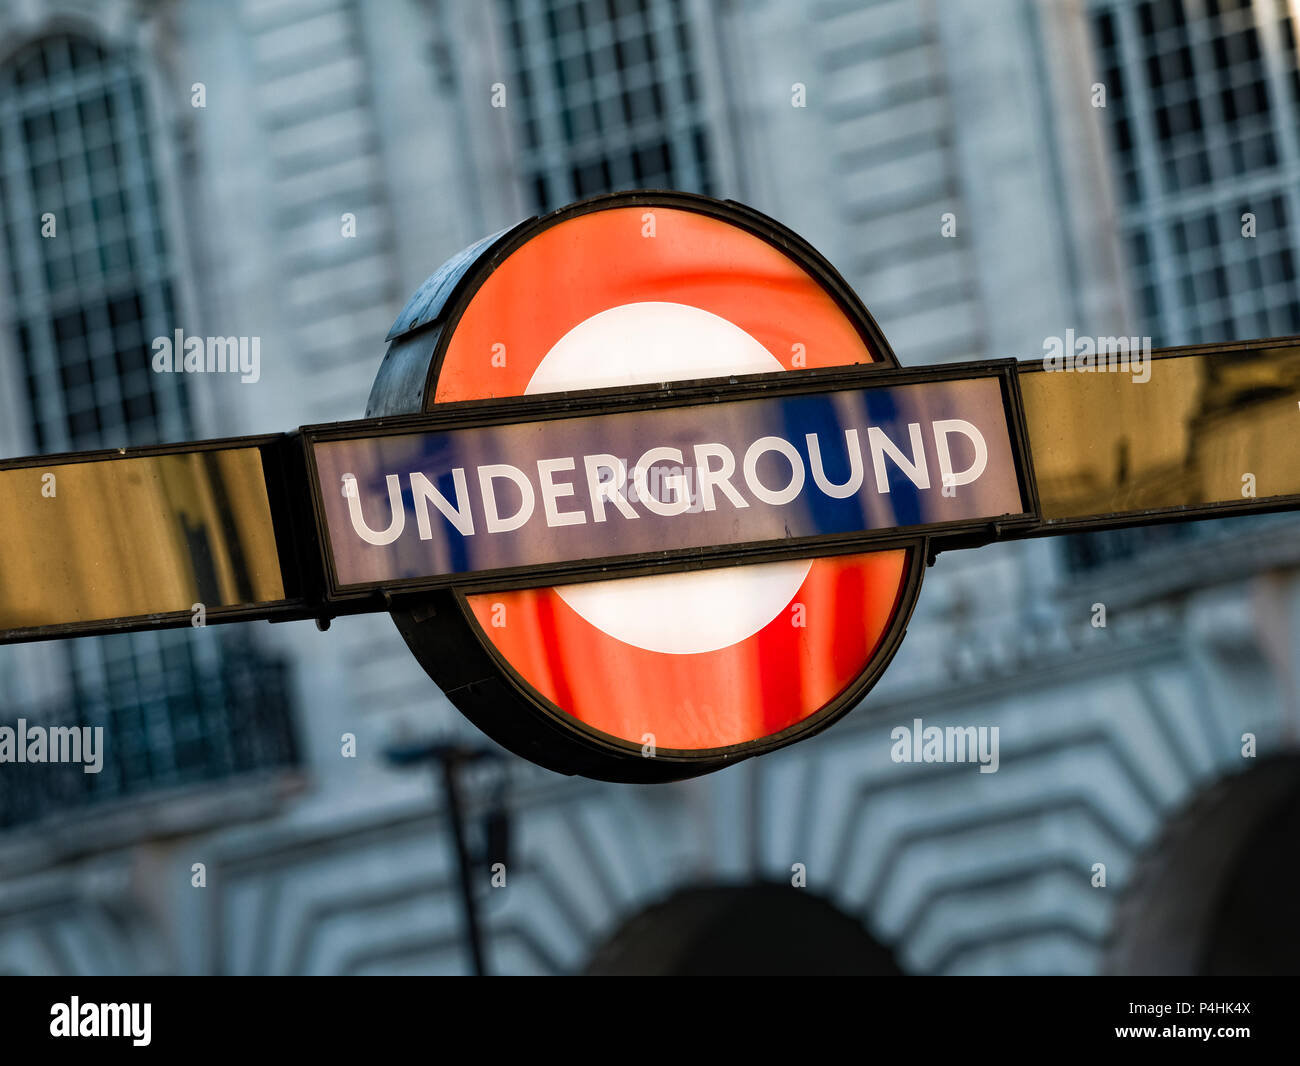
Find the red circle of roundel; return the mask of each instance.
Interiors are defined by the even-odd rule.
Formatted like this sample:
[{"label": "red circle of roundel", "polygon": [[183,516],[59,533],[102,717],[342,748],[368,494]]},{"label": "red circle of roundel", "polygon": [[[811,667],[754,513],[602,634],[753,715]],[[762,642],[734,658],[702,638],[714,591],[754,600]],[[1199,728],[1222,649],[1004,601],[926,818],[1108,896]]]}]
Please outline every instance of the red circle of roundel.
[{"label": "red circle of roundel", "polygon": [[[803,721],[830,703],[864,671],[889,628],[906,583],[907,551],[899,550],[815,559],[794,594],[761,628],[723,647],[696,652],[653,650],[618,638],[587,619],[552,587],[466,596],[479,631],[524,681],[549,702],[594,729],[639,745],[651,736],[656,747],[683,750],[720,749],[765,738]],[[541,231],[499,263],[464,307],[439,365],[434,402],[524,394],[540,364],[563,337],[595,316],[633,303],[675,304],[706,311],[741,329],[786,369],[878,361],[846,312],[808,271],[778,248],[737,225],[695,211],[661,207],[613,207],[571,217]],[[508,625],[494,625],[503,606]]]}]

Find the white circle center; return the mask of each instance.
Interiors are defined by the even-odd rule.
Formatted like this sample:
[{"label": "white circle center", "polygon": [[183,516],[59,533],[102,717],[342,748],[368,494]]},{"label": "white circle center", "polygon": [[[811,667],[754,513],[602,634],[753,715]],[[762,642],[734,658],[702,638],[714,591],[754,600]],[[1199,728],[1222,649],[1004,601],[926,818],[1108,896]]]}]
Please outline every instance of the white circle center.
[{"label": "white circle center", "polygon": [[[586,621],[621,641],[646,650],[675,654],[701,653],[730,646],[762,630],[793,599],[811,567],[810,559],[658,576],[593,582],[556,587],[561,598]],[[782,364],[751,335],[724,318],[693,306],[667,302],[638,302],[602,311],[574,327],[552,347],[535,371],[524,392],[532,394],[782,370]]]}]

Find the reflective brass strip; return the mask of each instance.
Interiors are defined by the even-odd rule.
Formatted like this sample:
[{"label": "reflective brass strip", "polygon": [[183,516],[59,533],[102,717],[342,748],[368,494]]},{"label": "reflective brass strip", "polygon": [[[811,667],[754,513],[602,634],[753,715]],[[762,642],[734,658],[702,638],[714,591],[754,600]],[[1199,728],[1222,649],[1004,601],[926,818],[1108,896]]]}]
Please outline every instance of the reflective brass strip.
[{"label": "reflective brass strip", "polygon": [[1043,517],[1050,522],[1224,504],[1264,506],[1269,498],[1300,494],[1300,342],[1289,341],[1163,356],[1158,352],[1140,369],[1077,372],[1022,370],[1019,378]]},{"label": "reflective brass strip", "polygon": [[285,594],[260,450],[254,446],[59,463],[0,469],[0,497],[5,503],[0,529],[0,631],[189,611],[200,602],[208,609],[283,600]]}]

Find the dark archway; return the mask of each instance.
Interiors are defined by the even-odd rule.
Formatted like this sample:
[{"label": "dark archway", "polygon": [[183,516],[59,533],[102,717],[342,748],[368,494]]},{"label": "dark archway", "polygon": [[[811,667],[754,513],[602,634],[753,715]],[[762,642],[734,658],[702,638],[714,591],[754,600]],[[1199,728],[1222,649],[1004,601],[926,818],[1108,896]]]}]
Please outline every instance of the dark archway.
[{"label": "dark archway", "polygon": [[1246,771],[1221,780],[1197,795],[1167,826],[1142,861],[1115,917],[1104,967],[1111,974],[1210,975],[1276,975],[1300,973],[1300,909],[1295,908],[1300,883],[1300,754],[1271,757]]},{"label": "dark archway", "polygon": [[596,951],[584,972],[594,976],[730,976],[734,975],[837,976],[861,975],[898,976],[902,974],[889,949],[877,942],[860,923],[818,895],[778,883],[689,887],[633,916]]}]

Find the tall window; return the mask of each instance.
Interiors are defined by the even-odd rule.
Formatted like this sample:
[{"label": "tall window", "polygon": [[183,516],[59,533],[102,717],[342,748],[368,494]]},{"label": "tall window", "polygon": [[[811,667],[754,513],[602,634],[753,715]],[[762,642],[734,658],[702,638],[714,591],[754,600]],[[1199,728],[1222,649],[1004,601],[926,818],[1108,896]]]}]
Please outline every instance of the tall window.
[{"label": "tall window", "polygon": [[[1091,0],[1091,20],[1099,72],[1108,94],[1102,117],[1108,127],[1119,202],[1121,235],[1135,292],[1138,329],[1158,346],[1215,342],[1300,332],[1300,74],[1297,70],[1295,24],[1289,0]],[[1257,517],[1246,523],[1201,522],[1067,537],[1062,544],[1070,569],[1080,571],[1133,558],[1159,546],[1236,534],[1276,518]]]},{"label": "tall window", "polygon": [[170,333],[175,319],[172,274],[160,210],[142,87],[127,63],[83,39],[65,36],[42,40],[21,52],[0,76],[0,183],[10,275],[10,309],[32,413],[33,442],[39,451],[79,450],[183,438],[190,429],[185,394],[179,378],[151,373],[149,340]]},{"label": "tall window", "polygon": [[636,187],[673,188],[708,194],[711,187],[706,126],[685,2],[679,0],[502,0],[509,57],[517,78],[517,92],[508,105],[518,108],[524,177],[536,209],[542,211],[598,193]]},{"label": "tall window", "polygon": [[1135,285],[1141,324],[1157,345],[1209,342],[1300,332],[1300,290],[1296,283],[1300,245],[1300,79],[1296,68],[1295,27],[1289,0],[1095,0],[1092,18],[1100,71],[1107,90],[1107,119],[1121,200],[1121,228]]},{"label": "tall window", "polygon": [[[193,429],[181,377],[151,372],[151,340],[177,328],[174,272],[164,226],[143,88],[128,55],[112,53],[78,36],[59,35],[31,43],[0,70],[0,220],[8,266],[5,327],[18,365],[9,378],[24,382],[30,444],[36,452],[81,450],[187,439]],[[104,727],[109,756],[100,775],[50,773],[6,774],[0,789],[0,825],[25,820],[59,805],[200,779],[288,759],[292,755],[282,665],[257,653],[246,634],[222,631],[202,640],[190,630],[69,641],[64,647],[72,706],[23,708],[0,703],[0,718],[23,715]]]}]

